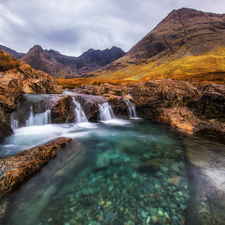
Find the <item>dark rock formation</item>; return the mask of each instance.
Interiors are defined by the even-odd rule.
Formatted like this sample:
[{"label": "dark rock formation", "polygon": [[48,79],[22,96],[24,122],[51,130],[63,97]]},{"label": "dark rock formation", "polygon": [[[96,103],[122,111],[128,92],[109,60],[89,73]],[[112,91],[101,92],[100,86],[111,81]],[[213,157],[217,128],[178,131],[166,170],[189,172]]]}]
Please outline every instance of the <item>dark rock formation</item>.
[{"label": "dark rock formation", "polygon": [[9,157],[5,159],[0,159],[0,169],[1,167],[0,176],[0,184],[1,182],[0,189],[0,200],[7,194],[11,192],[20,186],[33,175],[39,171],[50,159],[56,156],[59,151],[63,150],[66,146],[72,139],[68,138],[59,138],[45,145],[32,148],[25,151],[15,156]]},{"label": "dark rock formation", "polygon": [[185,106],[188,100],[195,98],[196,95],[198,95],[199,91],[197,88],[190,83],[185,81],[178,81],[167,79],[163,79],[161,80],[152,80],[145,82],[140,82],[136,83],[133,87],[133,97],[135,101],[137,108],[140,117],[148,118],[156,118],[160,115],[162,108],[166,108],[179,107]]},{"label": "dark rock formation", "polygon": [[214,84],[210,83],[203,86],[202,91],[201,89],[201,94],[194,99],[188,102],[187,106],[199,117],[209,119],[216,119],[220,120],[225,121],[225,87],[224,85]]}]

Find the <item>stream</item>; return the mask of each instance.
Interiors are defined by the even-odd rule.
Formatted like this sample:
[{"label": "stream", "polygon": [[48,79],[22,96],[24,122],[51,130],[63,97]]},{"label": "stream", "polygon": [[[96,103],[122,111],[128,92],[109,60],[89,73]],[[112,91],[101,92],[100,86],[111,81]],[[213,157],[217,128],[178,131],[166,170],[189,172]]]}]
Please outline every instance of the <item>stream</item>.
[{"label": "stream", "polygon": [[[138,118],[136,113],[130,113],[132,119],[118,119],[112,114],[109,104],[104,105],[110,115],[101,115],[101,121],[92,124],[84,119],[78,123],[51,124],[48,113],[41,112],[37,123],[30,107],[29,118],[25,126],[14,128],[14,132],[0,147],[0,159],[15,155],[24,150],[47,142],[59,137],[69,137],[73,139],[66,149],[59,153],[56,158],[52,160],[37,174],[24,184],[21,188],[10,195],[7,200],[9,210],[4,221],[4,225],[78,225],[125,224],[129,225],[140,224],[170,224],[177,225],[186,223],[186,211],[190,195],[187,176],[186,159],[186,154],[183,142],[188,142],[192,146],[193,140],[167,125]],[[73,153],[76,148],[80,150],[79,155]],[[76,104],[76,110],[81,110],[80,105]],[[99,109],[104,110],[102,105]],[[18,123],[12,122],[14,126]]]}]

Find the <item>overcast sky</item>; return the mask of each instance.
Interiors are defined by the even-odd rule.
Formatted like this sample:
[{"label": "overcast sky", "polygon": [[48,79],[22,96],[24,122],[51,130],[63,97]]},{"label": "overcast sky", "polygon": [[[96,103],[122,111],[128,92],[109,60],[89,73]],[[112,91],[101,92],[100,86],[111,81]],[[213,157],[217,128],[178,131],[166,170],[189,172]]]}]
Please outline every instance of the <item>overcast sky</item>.
[{"label": "overcast sky", "polygon": [[67,55],[78,56],[82,53],[90,48],[99,49],[111,48],[113,45],[121,48],[125,51],[127,51],[150,31],[164,18],[174,9],[185,7],[201,10],[206,12],[225,13],[225,0],[144,0],[0,0],[0,44],[4,45],[19,52],[26,52],[32,47],[37,44],[41,45],[44,49],[53,49]]}]

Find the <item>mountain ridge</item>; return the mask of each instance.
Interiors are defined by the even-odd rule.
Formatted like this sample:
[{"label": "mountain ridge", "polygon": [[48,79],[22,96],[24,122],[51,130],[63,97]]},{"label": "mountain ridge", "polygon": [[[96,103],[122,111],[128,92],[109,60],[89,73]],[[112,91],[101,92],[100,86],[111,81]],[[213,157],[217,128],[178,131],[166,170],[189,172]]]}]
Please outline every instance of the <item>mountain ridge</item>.
[{"label": "mountain ridge", "polygon": [[7,47],[0,45],[0,50],[5,52],[12,56],[13,56],[17,59],[27,62],[33,69],[40,70],[56,77],[57,78],[68,78],[83,77],[88,73],[97,69],[100,69],[115,60],[125,55],[125,52],[121,49],[117,47],[113,46],[112,48],[103,50],[98,50],[90,49],[85,52],[78,57],[72,56],[68,56],[64,55],[59,52],[52,49],[48,50],[44,50],[40,45],[35,45],[29,50],[27,54],[23,53],[19,53]]}]

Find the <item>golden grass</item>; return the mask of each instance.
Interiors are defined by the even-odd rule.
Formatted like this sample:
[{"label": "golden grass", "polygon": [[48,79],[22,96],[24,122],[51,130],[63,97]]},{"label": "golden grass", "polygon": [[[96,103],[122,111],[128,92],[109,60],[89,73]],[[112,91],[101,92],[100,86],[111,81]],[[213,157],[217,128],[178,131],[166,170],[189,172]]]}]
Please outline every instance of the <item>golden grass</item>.
[{"label": "golden grass", "polygon": [[97,78],[102,79],[131,80],[136,81],[140,80],[157,79],[167,78],[188,80],[192,79],[201,82],[212,82],[221,83],[225,84],[225,48],[218,47],[218,49],[209,52],[203,55],[195,56],[184,56],[176,59],[176,55],[168,57],[168,60],[162,59],[154,62],[143,63],[138,65],[130,64],[123,60],[121,60],[121,64],[123,64],[123,67],[119,66],[117,70],[106,70],[100,73],[96,74]]}]

